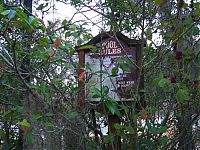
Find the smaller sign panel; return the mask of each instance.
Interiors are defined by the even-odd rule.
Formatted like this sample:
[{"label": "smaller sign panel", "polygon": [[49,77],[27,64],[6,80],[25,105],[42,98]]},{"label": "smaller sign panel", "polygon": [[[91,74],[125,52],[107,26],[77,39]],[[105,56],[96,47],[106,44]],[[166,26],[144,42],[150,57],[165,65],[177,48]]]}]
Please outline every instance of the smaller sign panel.
[{"label": "smaller sign panel", "polygon": [[123,41],[113,37],[114,38],[109,38],[105,39],[100,43],[98,43],[99,47],[96,52],[90,51],[85,52],[85,90],[86,96],[85,94],[86,101],[98,101],[101,99],[93,97],[92,88],[96,88],[101,89],[105,88],[109,89],[108,95],[116,101],[131,100],[132,96],[130,90],[137,84],[136,65],[136,47],[132,46],[129,46]]}]

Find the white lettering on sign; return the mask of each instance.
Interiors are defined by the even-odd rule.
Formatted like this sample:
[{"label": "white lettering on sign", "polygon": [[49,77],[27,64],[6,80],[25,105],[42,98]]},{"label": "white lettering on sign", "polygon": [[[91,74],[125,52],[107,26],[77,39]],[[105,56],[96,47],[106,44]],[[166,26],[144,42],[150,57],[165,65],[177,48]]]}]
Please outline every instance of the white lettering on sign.
[{"label": "white lettering on sign", "polygon": [[107,41],[109,42],[104,42],[102,45],[102,51],[100,52],[102,56],[103,55],[108,55],[117,54],[121,54],[122,53],[122,49],[119,47],[117,45],[116,41]]},{"label": "white lettering on sign", "polygon": [[113,48],[116,49],[117,48],[116,41],[109,41],[108,43],[107,41],[106,48],[107,49]]}]

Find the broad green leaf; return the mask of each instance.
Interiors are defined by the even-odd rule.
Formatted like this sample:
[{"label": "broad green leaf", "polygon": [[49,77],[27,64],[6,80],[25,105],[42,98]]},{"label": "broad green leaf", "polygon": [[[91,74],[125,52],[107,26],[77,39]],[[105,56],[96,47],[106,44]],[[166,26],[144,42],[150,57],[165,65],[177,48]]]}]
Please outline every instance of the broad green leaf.
[{"label": "broad green leaf", "polygon": [[114,126],[114,128],[118,130],[123,128],[123,126],[118,123],[115,123]]},{"label": "broad green leaf", "polygon": [[9,20],[13,19],[15,17],[16,13],[16,11],[14,10],[10,10],[9,14],[8,15]]},{"label": "broad green leaf", "polygon": [[69,52],[70,56],[73,56],[75,51],[74,48],[70,47]]},{"label": "broad green leaf", "polygon": [[161,73],[160,75],[152,80],[152,84],[155,86],[157,86],[160,80],[163,79],[163,75]]},{"label": "broad green leaf", "polygon": [[68,114],[69,119],[74,119],[78,116],[78,112],[74,111],[70,112]]},{"label": "broad green leaf", "polygon": [[0,13],[4,12],[3,11],[3,7],[4,6],[0,5]]},{"label": "broad green leaf", "polygon": [[41,37],[39,40],[39,44],[42,44],[40,45],[46,46],[49,42],[47,38],[45,37]]},{"label": "broad green leaf", "polygon": [[28,19],[29,25],[32,24],[32,23],[35,18],[36,17],[31,16],[30,15]]},{"label": "broad green leaf", "polygon": [[92,65],[91,64],[87,62],[85,66],[86,70],[92,71]]},{"label": "broad green leaf", "polygon": [[167,79],[163,78],[164,79],[161,79],[158,83],[159,86],[163,88],[169,85],[170,83],[171,82]]},{"label": "broad green leaf", "polygon": [[127,63],[122,63],[121,65],[120,63],[120,68],[125,72],[131,72],[130,65]]},{"label": "broad green leaf", "polygon": [[27,140],[29,143],[33,143],[33,136],[32,132],[28,132],[26,136]]},{"label": "broad green leaf", "polygon": [[112,74],[112,76],[117,76],[119,69],[118,67],[113,67],[111,72]]},{"label": "broad green leaf", "polygon": [[104,143],[109,144],[107,143],[112,143],[114,141],[114,137],[110,135],[106,135],[105,137],[104,135]]},{"label": "broad green leaf", "polygon": [[33,117],[33,119],[38,121],[39,120],[42,118],[42,115],[38,114],[34,114]]},{"label": "broad green leaf", "polygon": [[158,6],[162,4],[164,0],[154,0],[156,6]]},{"label": "broad green leaf", "polygon": [[133,133],[134,131],[133,127],[129,126],[125,126],[125,130],[130,133]]},{"label": "broad green leaf", "polygon": [[61,83],[63,79],[61,78],[56,78],[51,81],[55,84]]},{"label": "broad green leaf", "polygon": [[83,89],[83,86],[79,86],[77,87],[72,87],[72,89],[71,90],[73,94],[77,94],[79,92],[81,92],[79,91]]},{"label": "broad green leaf", "polygon": [[0,13],[5,16],[9,14],[10,12],[10,10],[6,10]]},{"label": "broad green leaf", "polygon": [[55,126],[50,122],[44,122],[45,127],[48,128],[53,128]]},{"label": "broad green leaf", "polygon": [[22,106],[18,106],[17,104],[16,108],[16,112],[21,113],[23,112],[23,107]]},{"label": "broad green leaf", "polygon": [[162,126],[158,128],[158,133],[165,133],[167,130],[167,126]]},{"label": "broad green leaf", "polygon": [[107,95],[109,93],[109,89],[108,86],[103,86],[102,90],[102,94],[105,95]]},{"label": "broad green leaf", "polygon": [[62,25],[67,25],[68,24],[68,20],[64,19],[62,22]]},{"label": "broad green leaf", "polygon": [[24,127],[28,127],[27,128],[31,126],[29,122],[25,119],[24,118],[22,122],[18,122],[18,125],[20,125]]},{"label": "broad green leaf", "polygon": [[166,126],[156,127],[152,126],[154,127],[150,127],[149,131],[153,134],[156,134],[154,135],[164,133],[167,131],[167,127]]},{"label": "broad green leaf", "polygon": [[193,24],[193,20],[191,16],[187,16],[184,20],[184,25],[185,25],[189,27]]},{"label": "broad green leaf", "polygon": [[168,143],[168,139],[165,135],[165,137],[160,137],[159,139],[159,143],[162,145],[166,145]]},{"label": "broad green leaf", "polygon": [[200,31],[199,27],[195,26],[197,27],[193,27],[192,30],[192,35],[194,36],[199,35]]},{"label": "broad green leaf", "polygon": [[49,5],[48,4],[47,2],[44,6],[44,4],[40,4],[36,9],[37,10],[42,10]]},{"label": "broad green leaf", "polygon": [[11,110],[6,110],[8,111],[4,111],[3,116],[4,117],[10,116],[12,112]]},{"label": "broad green leaf", "polygon": [[53,117],[55,114],[51,112],[47,112],[46,114],[45,112],[45,116],[49,117]]},{"label": "broad green leaf", "polygon": [[93,95],[93,98],[100,98],[101,96],[101,92],[98,88],[94,87],[93,86],[90,90],[90,91]]},{"label": "broad green leaf", "polygon": [[178,92],[177,91],[175,98],[176,96],[177,101],[185,103],[183,102],[185,102],[189,100],[190,98],[189,94],[186,90],[182,89],[179,89]]},{"label": "broad green leaf", "polygon": [[118,113],[118,109],[116,101],[114,101],[110,99],[106,99],[105,102],[105,104],[109,111],[113,114],[117,114]]}]

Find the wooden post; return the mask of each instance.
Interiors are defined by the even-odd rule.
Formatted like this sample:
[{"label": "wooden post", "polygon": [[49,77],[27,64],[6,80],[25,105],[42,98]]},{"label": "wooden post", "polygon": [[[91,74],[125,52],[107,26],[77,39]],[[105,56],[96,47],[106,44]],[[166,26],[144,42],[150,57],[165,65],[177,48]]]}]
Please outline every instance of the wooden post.
[{"label": "wooden post", "polygon": [[78,81],[79,79],[78,83],[79,87],[83,86],[79,93],[78,94],[78,107],[80,110],[84,107],[85,103],[85,91],[84,87],[85,73],[85,54],[83,50],[79,51],[79,59],[78,74]]},{"label": "wooden post", "polygon": [[116,129],[114,128],[114,124],[117,123],[121,124],[120,123],[120,118],[116,115],[108,115],[108,125],[109,135],[115,135],[114,140],[114,142],[109,145],[108,148],[110,150],[121,150],[121,140],[120,136],[116,136]]}]

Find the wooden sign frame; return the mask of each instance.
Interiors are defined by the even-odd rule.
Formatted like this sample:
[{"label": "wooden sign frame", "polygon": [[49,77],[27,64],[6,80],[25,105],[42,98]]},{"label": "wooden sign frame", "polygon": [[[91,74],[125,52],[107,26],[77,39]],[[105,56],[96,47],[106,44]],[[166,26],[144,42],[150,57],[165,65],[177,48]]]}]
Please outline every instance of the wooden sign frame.
[{"label": "wooden sign frame", "polygon": [[[136,84],[130,87],[134,88],[138,87],[138,84],[143,85],[143,80],[141,77],[140,83],[136,83],[138,82],[139,74],[138,75],[139,68],[137,67],[139,63],[141,60],[141,51],[142,41],[140,40],[131,39],[119,32],[113,33],[115,32],[105,32],[96,36],[87,43],[84,45],[77,47],[76,49],[78,53],[79,61],[78,69],[79,81],[79,87],[82,87],[82,90],[79,92],[78,97],[79,102],[78,102],[81,107],[83,107],[87,104],[89,104],[89,107],[92,103],[93,104],[92,107],[93,109],[95,105],[96,104],[102,103],[98,101],[85,101],[86,97],[85,92],[86,89],[84,88],[86,87],[85,82],[86,81],[85,76],[84,76],[86,72],[85,67],[86,67],[85,64],[86,60],[85,58],[87,53],[91,52],[91,49],[86,48],[90,45],[97,46],[98,43],[102,43],[102,41],[110,39],[117,39],[118,41],[122,41],[126,47],[127,47],[131,50],[133,50],[134,47],[135,55],[135,60],[136,58],[135,67],[135,76]],[[109,53],[107,50],[107,54],[111,53],[113,52],[109,51]],[[118,102],[120,102],[119,100]]]}]

